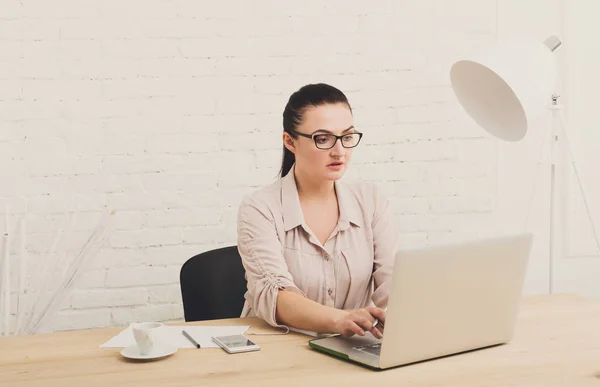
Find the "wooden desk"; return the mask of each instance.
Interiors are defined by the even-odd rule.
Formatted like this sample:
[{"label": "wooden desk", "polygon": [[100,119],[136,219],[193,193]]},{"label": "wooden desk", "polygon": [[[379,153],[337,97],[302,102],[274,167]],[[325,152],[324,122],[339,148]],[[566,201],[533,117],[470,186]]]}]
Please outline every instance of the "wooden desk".
[{"label": "wooden desk", "polygon": [[[33,336],[0,339],[0,386],[22,387],[27,386],[61,387],[80,386],[88,387],[99,386],[286,386],[435,386],[517,386],[570,387],[581,386],[600,387],[600,303],[569,296],[544,296],[526,299],[521,312],[515,339],[511,344],[383,371],[374,371],[317,352],[309,348],[307,342],[309,337],[293,333],[281,336],[249,336],[263,348],[258,352],[230,355],[219,349],[181,349],[174,355],[159,361],[142,363],[128,361],[120,356],[119,349],[97,348],[121,329],[107,329],[56,333]],[[249,332],[270,331],[267,326],[256,319],[233,319],[207,322],[206,325],[251,325]]]}]

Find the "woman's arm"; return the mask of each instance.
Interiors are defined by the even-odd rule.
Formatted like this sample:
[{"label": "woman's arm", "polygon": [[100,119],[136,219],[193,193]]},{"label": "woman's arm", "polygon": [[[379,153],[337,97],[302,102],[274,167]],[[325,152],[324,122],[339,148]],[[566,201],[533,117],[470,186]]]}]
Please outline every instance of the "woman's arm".
[{"label": "woman's arm", "polygon": [[373,323],[376,317],[385,322],[385,312],[378,308],[374,307],[348,311],[325,306],[309,299],[303,296],[290,291],[280,291],[278,295],[276,317],[280,323],[300,329],[321,333],[334,333],[343,334],[349,336],[355,334],[364,335],[365,331],[369,331],[376,337],[381,338],[382,336],[378,328],[374,328]]},{"label": "woman's arm", "polygon": [[283,324],[297,328],[322,333],[324,332],[339,333],[334,331],[338,321],[343,318],[349,313],[345,311],[325,306],[296,293],[291,291],[280,291],[278,295],[276,313],[277,321]]}]

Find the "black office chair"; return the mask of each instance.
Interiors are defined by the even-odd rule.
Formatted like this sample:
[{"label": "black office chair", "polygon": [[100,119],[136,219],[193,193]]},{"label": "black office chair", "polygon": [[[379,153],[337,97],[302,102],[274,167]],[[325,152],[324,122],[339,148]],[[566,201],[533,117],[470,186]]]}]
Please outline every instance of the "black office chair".
[{"label": "black office chair", "polygon": [[187,260],[182,267],[180,273],[180,281],[185,321],[196,321],[239,317],[243,308],[245,294],[247,287],[244,268],[236,246],[230,246],[201,253]]}]

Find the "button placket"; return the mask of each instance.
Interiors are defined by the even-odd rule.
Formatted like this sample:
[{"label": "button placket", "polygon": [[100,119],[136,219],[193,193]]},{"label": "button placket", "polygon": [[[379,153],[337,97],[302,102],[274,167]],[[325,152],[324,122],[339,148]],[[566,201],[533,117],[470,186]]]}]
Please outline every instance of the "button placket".
[{"label": "button placket", "polygon": [[333,260],[331,256],[328,252],[324,252],[323,257],[324,261],[325,277],[325,283],[324,283],[327,294],[326,299],[326,306],[335,306],[335,294],[334,290],[336,282],[335,277]]},{"label": "button placket", "polygon": [[[335,306],[335,298],[336,294],[335,290],[337,285],[335,269],[335,256],[328,251],[324,249],[323,254],[325,270],[325,288],[327,292],[326,301],[326,305],[333,307]],[[325,244],[330,246],[330,250],[336,251],[337,244],[339,239],[339,234],[336,229],[329,241]]]}]

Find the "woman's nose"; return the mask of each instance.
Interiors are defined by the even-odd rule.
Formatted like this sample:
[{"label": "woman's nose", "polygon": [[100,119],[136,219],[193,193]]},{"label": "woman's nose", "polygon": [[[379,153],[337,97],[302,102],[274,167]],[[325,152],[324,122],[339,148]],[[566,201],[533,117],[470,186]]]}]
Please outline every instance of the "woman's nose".
[{"label": "woman's nose", "polygon": [[333,155],[344,155],[345,153],[346,148],[343,147],[341,141],[341,139],[337,139],[336,143],[334,145],[331,149],[332,156]]}]

